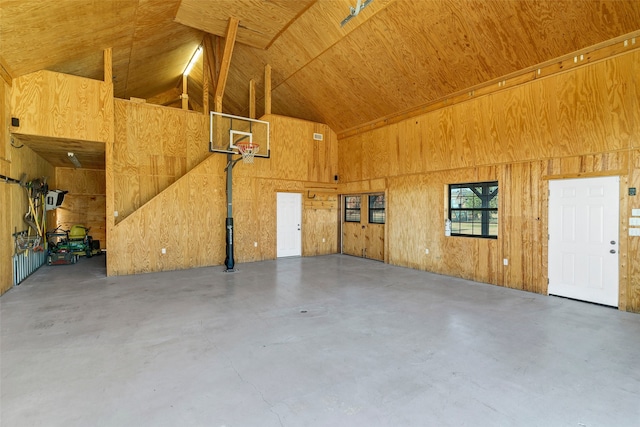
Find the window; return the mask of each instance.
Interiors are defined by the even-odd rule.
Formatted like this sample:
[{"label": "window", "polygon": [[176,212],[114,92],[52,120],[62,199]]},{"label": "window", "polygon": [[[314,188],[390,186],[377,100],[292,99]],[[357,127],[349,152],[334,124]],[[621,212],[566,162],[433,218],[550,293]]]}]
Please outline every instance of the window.
[{"label": "window", "polygon": [[385,197],[383,193],[378,195],[368,195],[369,205],[369,223],[381,224],[385,223],[386,216],[385,209]]},{"label": "window", "polygon": [[468,236],[488,238],[497,238],[498,232],[498,181],[491,182],[456,184],[449,185],[449,215],[448,217],[451,221],[451,235],[462,236]]},{"label": "window", "polygon": [[345,213],[344,222],[360,222],[361,214],[360,196],[345,196]]}]

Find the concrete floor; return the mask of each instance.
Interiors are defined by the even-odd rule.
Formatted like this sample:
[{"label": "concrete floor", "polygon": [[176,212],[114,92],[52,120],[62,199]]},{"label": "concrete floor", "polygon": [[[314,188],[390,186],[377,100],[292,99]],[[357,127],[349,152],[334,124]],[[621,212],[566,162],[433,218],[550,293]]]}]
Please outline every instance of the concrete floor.
[{"label": "concrete floor", "polygon": [[640,315],[575,301],[517,291],[392,266],[347,256],[335,255],[314,258],[296,258],[237,265],[240,272],[228,274],[220,267],[134,276],[106,278],[103,257],[84,259],[75,266],[44,267],[1,298],[1,426],[534,426],[640,426]]}]

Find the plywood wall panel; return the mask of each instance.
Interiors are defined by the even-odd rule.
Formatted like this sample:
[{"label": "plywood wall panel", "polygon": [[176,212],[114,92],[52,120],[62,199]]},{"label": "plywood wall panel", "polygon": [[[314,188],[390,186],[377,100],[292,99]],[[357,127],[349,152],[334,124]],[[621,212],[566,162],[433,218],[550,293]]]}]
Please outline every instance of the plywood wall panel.
[{"label": "plywood wall panel", "polygon": [[[542,271],[541,267],[546,264],[542,244],[543,232],[547,227],[546,192],[541,191],[541,187],[548,188],[542,180],[540,162],[503,165],[499,169],[498,180],[500,185],[499,202],[499,214],[500,226],[499,237],[502,247],[502,257],[508,259],[508,265],[496,264],[503,273],[501,285],[508,287],[542,293],[546,292],[546,270]],[[512,230],[519,230],[515,234]]]},{"label": "plywood wall panel", "polygon": [[106,182],[104,170],[77,169],[71,168],[56,168],[56,188],[68,191],[61,206],[53,211],[55,215],[55,223],[48,228],[52,229],[59,226],[63,229],[68,229],[77,224],[90,228],[89,233],[94,240],[100,240],[101,248],[106,249]]},{"label": "plywood wall panel", "polygon": [[[354,135],[340,141],[340,192],[345,195],[366,192],[377,179],[388,193],[387,220],[388,259],[391,263],[543,294],[547,294],[548,246],[548,180],[592,176],[621,175],[621,181],[621,260],[620,309],[640,312],[640,274],[634,261],[640,256],[637,238],[627,236],[627,220],[638,196],[628,196],[628,187],[640,188],[637,147],[640,136],[639,88],[640,53],[634,52],[477,98],[472,95],[468,101],[418,116],[393,125]],[[447,184],[498,180],[500,185],[499,204],[500,229],[497,240],[443,236]],[[374,156],[362,153],[362,174],[355,174],[351,168],[359,162],[353,154],[358,145],[378,137],[387,138],[388,157],[392,162],[386,169],[373,167]],[[421,158],[419,165],[408,160],[407,152],[422,153],[411,158]]]},{"label": "plywood wall panel", "polygon": [[[631,311],[640,312],[640,261],[640,237],[634,236],[628,236],[628,230],[624,237],[626,241],[627,248],[626,255],[626,274],[628,282],[625,290],[626,298],[626,310]],[[640,189],[640,151],[636,150],[631,154],[633,158],[631,161],[633,168],[628,180],[628,186]],[[628,225],[628,218],[631,217],[632,209],[640,209],[640,195],[633,197],[628,197],[628,204],[626,213],[621,211],[622,221]],[[640,127],[640,122],[635,124]],[[625,230],[626,226],[621,228]]]},{"label": "plywood wall panel", "polygon": [[[55,168],[27,146],[18,149],[10,145],[9,127],[11,114],[10,109],[10,100],[12,88],[0,81],[0,121],[3,125],[0,130],[0,174],[18,179],[24,174],[27,180],[38,178],[44,178],[53,189],[56,183]],[[0,295],[13,287],[13,268],[11,257],[14,252],[14,240],[12,235],[15,230],[21,231],[28,229],[23,219],[28,209],[28,201],[25,189],[15,184],[1,182],[0,188]],[[51,223],[54,215],[48,215],[47,220]]]},{"label": "plywood wall panel", "polygon": [[562,74],[551,80],[557,91],[554,99],[558,130],[555,136],[558,141],[552,152],[553,157],[557,157],[616,150],[626,147],[629,141],[629,125],[626,110],[620,108],[625,102],[625,88],[628,84],[629,55],[621,58],[605,61],[575,70],[574,72]]},{"label": "plywood wall panel", "polygon": [[[19,179],[23,173],[26,180],[29,181],[38,178],[46,180],[50,187],[55,188],[56,183],[55,168],[29,148],[25,146],[19,149],[11,148],[11,167],[10,176]],[[28,201],[25,189],[17,185],[10,186],[12,201],[11,200],[12,207],[11,211],[12,217],[12,230],[16,227],[18,231],[26,229],[27,227],[23,219],[28,207]]]},{"label": "plywood wall panel", "polygon": [[324,182],[333,182],[334,176],[337,172],[337,156],[338,158],[337,138],[335,134],[328,126],[321,124],[314,124],[313,128],[309,127],[312,132],[322,135],[323,139],[319,141],[314,139],[310,144],[311,150],[308,158],[309,170],[307,178],[309,181]]},{"label": "plywood wall panel", "polygon": [[[224,218],[226,218],[226,200],[224,190],[220,177],[207,173],[207,168],[204,163],[197,173],[189,173],[189,200],[186,209],[188,219],[184,233],[188,236],[193,236],[194,240],[187,245],[188,260],[187,267],[194,267],[219,264],[223,262],[220,258],[220,247],[224,245],[225,237]],[[210,164],[212,159],[209,159]]]},{"label": "plywood wall panel", "polygon": [[[12,264],[10,254],[13,254],[13,243],[11,235],[11,213],[12,209],[11,198],[11,190],[9,185],[5,184],[0,184],[0,204],[2,207],[0,210],[0,252],[2,255],[0,258],[0,295],[12,287]],[[9,141],[10,107],[10,88],[4,81],[0,81],[0,174],[7,176],[11,174],[11,164],[8,159],[8,153],[10,149]]]},{"label": "plywood wall panel", "polygon": [[632,127],[631,140],[631,147],[636,148],[640,148],[640,74],[638,70],[640,62],[640,52],[634,52],[632,55],[632,59],[629,72],[633,77],[632,81],[626,84],[628,95],[628,101],[626,109],[630,111]]},{"label": "plywood wall panel", "polygon": [[302,239],[303,245],[302,252],[303,256],[310,256],[330,254],[338,251],[337,245],[338,239],[338,195],[329,193],[314,193],[312,199],[308,194],[303,194],[303,235]]},{"label": "plywood wall panel", "polygon": [[69,191],[72,194],[92,195],[99,194],[104,195],[105,191],[105,174],[104,170],[81,169],[69,168],[56,168],[56,184],[57,188]]},{"label": "plywood wall panel", "polygon": [[142,205],[141,200],[140,177],[136,174],[114,174],[113,181],[113,186],[115,195],[113,208],[118,214],[115,221],[118,223],[127,217]]},{"label": "plywood wall panel", "polygon": [[12,132],[21,134],[80,140],[106,142],[111,136],[113,120],[112,85],[104,82],[43,70],[14,79],[12,89],[12,117],[20,118],[20,127],[12,127]]},{"label": "plywood wall panel", "polygon": [[396,130],[385,127],[376,130],[366,135],[362,140],[362,153],[361,151],[363,169],[362,170],[362,179],[369,179],[388,175],[389,161],[390,141],[389,133]]},{"label": "plywood wall panel", "polygon": [[345,183],[362,180],[362,162],[363,156],[361,156],[363,144],[363,135],[357,135],[355,136],[341,141],[338,145],[338,160],[339,182],[343,182]]},{"label": "plywood wall panel", "polygon": [[[114,150],[124,153],[134,146],[139,155],[135,163],[126,159],[118,165],[114,160],[113,188],[115,210],[124,209],[125,214],[114,225],[109,235],[111,255],[108,260],[108,274],[113,275],[179,269],[223,264],[225,256],[226,174],[227,155],[203,154],[198,147],[208,148],[208,132],[203,132],[208,117],[180,110],[151,107],[122,101],[123,105],[117,105],[117,117],[123,121],[116,124],[117,135]],[[305,184],[319,186],[331,183],[336,172],[338,152],[335,135],[323,125],[279,116],[269,116],[272,126],[272,151],[270,159],[255,159],[253,166],[239,162],[233,169],[234,254],[237,263],[274,259],[276,255],[276,191],[295,191],[305,194]],[[327,207],[309,206],[303,215],[304,236],[312,241],[318,236],[327,235],[325,245],[315,246],[312,253],[334,253],[337,249],[337,217],[330,212],[337,208],[335,203]],[[158,130],[143,128],[143,123],[155,122],[161,128],[160,121],[166,121],[182,127],[186,136],[173,134],[172,138],[186,138],[186,161],[180,148],[174,145],[152,146],[152,139],[161,140]],[[314,154],[313,131],[324,130],[326,138]],[[145,260],[137,264],[132,255],[135,244],[134,239],[144,244],[137,255]],[[192,167],[198,158],[203,160]],[[162,118],[166,113],[174,116]],[[139,118],[148,115],[150,120]]]},{"label": "plywood wall panel", "polygon": [[[4,162],[0,167],[5,168],[9,165],[10,136],[8,130],[11,122],[10,119],[10,94],[11,88],[3,80],[0,84],[0,158],[0,162]],[[3,169],[5,175],[9,172],[5,169]]]},{"label": "plywood wall panel", "polygon": [[118,222],[150,200],[186,173],[189,168],[208,157],[208,117],[201,114],[153,105],[137,103],[123,100],[115,100],[115,140],[113,154],[113,169],[115,194],[114,207],[119,213]]},{"label": "plywood wall panel", "polygon": [[0,187],[0,203],[3,207],[0,211],[0,252],[2,255],[0,258],[0,295],[9,290],[12,286],[12,266],[11,256],[13,253],[13,239],[11,235],[10,210],[11,204],[10,187],[3,183]]}]

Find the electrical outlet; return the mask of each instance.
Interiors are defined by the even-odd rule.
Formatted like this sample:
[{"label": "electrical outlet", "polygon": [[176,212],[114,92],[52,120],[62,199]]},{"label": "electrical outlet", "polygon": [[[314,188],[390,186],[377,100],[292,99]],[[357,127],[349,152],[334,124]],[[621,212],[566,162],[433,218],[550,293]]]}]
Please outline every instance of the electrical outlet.
[{"label": "electrical outlet", "polygon": [[325,243],[326,241],[325,237],[324,239],[323,237],[322,242]]},{"label": "electrical outlet", "polygon": [[504,258],[503,261],[504,266],[508,266],[508,259],[506,258]]},{"label": "electrical outlet", "polygon": [[254,247],[257,247],[258,246],[258,242],[254,242]]},{"label": "electrical outlet", "polygon": [[166,248],[162,248],[161,251],[162,254],[166,254]]},{"label": "electrical outlet", "polygon": [[118,211],[114,211],[114,217],[118,217]]},{"label": "electrical outlet", "polygon": [[429,255],[427,254],[429,254],[429,250],[427,247],[425,250],[425,254]]}]

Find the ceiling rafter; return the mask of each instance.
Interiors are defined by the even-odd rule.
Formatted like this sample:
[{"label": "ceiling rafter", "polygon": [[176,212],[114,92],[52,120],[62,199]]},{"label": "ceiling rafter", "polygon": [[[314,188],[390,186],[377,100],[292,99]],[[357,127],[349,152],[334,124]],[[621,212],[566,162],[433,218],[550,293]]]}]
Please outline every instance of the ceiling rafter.
[{"label": "ceiling rafter", "polygon": [[225,39],[225,43],[220,66],[220,69],[214,95],[215,111],[222,112],[222,102],[229,71],[239,23],[238,19],[231,17],[229,21],[227,33]]}]

